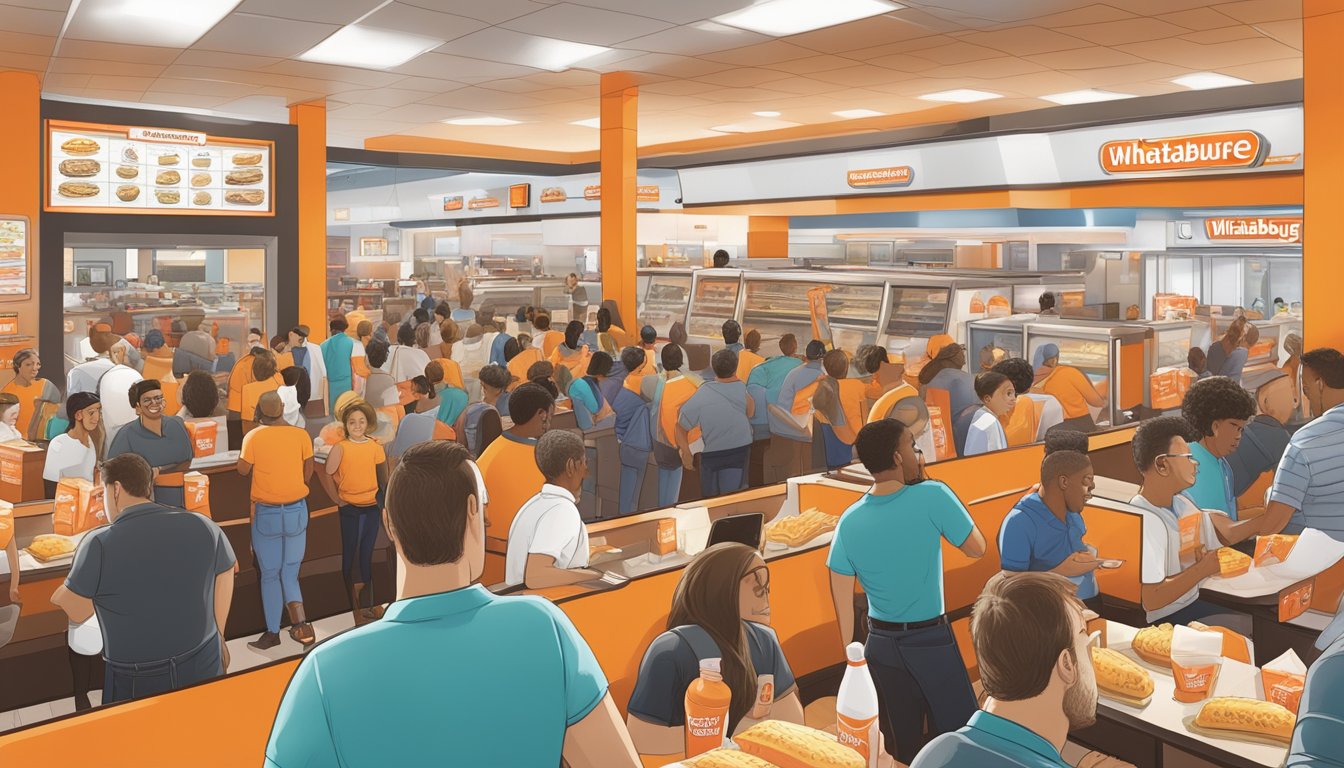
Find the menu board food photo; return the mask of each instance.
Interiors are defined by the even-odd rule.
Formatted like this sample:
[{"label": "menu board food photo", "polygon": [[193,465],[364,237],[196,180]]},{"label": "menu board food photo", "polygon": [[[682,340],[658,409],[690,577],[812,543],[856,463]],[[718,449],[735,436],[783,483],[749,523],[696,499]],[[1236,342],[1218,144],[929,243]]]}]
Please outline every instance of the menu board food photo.
[{"label": "menu board food photo", "polygon": [[220,215],[273,215],[273,142],[219,137],[198,132],[170,129],[77,123],[47,121],[47,210],[78,212]]},{"label": "menu board food photo", "polygon": [[7,217],[0,214],[0,297],[12,298],[26,296],[28,292],[28,238],[27,234],[28,222],[25,217]]}]

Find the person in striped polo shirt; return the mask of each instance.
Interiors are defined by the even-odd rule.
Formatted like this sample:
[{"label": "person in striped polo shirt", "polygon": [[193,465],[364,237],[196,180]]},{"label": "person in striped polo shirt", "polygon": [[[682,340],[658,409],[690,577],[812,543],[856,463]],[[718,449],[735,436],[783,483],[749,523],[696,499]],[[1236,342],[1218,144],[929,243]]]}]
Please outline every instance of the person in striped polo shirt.
[{"label": "person in striped polo shirt", "polygon": [[1344,354],[1332,348],[1319,348],[1301,355],[1301,374],[1304,393],[1316,418],[1293,435],[1277,469],[1262,527],[1264,533],[1282,532],[1296,535],[1309,527],[1319,529],[1337,539],[1344,539],[1344,406]]}]

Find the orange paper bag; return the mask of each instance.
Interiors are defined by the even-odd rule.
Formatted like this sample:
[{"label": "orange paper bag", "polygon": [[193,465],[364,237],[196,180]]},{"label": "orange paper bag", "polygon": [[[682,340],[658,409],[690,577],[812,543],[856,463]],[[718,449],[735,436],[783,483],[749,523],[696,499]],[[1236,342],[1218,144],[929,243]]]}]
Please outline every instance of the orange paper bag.
[{"label": "orange paper bag", "polygon": [[186,426],[192,442],[193,456],[197,458],[212,456],[215,452],[218,433],[218,423],[212,419],[203,421],[187,421]]},{"label": "orange paper bag", "polygon": [[0,501],[0,549],[6,548],[12,540],[14,535],[14,527],[13,504],[6,501]]},{"label": "orange paper bag", "polygon": [[1202,514],[1191,514],[1183,517],[1179,520],[1180,542],[1180,548],[1179,555],[1182,568],[1187,568],[1194,564],[1203,545],[1201,532]]},{"label": "orange paper bag", "polygon": [[1298,535],[1274,534],[1257,536],[1254,557],[1254,564],[1258,567],[1284,562],[1298,539]]},{"label": "orange paper bag", "polygon": [[658,555],[667,555],[677,550],[677,522],[675,518],[663,518],[658,521],[657,535],[655,551]]},{"label": "orange paper bag", "polygon": [[1261,672],[1265,700],[1279,704],[1295,713],[1299,710],[1301,696],[1305,686],[1306,667],[1294,651],[1290,649],[1279,657],[1265,665]]},{"label": "orange paper bag", "polygon": [[197,471],[193,471],[183,474],[183,485],[185,500],[185,508],[189,511],[196,512],[210,518],[211,514],[209,502],[209,476]]},{"label": "orange paper bag", "polygon": [[102,486],[83,478],[66,478],[59,481],[55,495],[53,515],[53,531],[58,534],[69,536],[106,523],[106,517],[103,507]]}]

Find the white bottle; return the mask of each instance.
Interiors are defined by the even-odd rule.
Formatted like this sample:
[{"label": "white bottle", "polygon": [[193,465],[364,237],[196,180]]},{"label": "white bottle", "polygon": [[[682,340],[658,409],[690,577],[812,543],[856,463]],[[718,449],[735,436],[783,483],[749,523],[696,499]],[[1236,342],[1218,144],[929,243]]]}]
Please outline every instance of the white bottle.
[{"label": "white bottle", "polygon": [[846,650],[848,662],[839,690],[836,707],[837,715],[837,735],[839,743],[856,751],[863,757],[866,768],[876,768],[880,754],[879,699],[864,656],[864,645],[856,642],[848,645]]}]

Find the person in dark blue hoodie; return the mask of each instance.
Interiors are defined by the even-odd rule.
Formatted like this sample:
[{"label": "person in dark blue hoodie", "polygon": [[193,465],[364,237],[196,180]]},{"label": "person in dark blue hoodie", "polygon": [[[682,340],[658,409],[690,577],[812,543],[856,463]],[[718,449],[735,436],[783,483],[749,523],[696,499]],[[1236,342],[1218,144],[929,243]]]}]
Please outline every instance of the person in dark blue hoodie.
[{"label": "person in dark blue hoodie", "polygon": [[619,509],[622,515],[631,514],[637,511],[644,478],[651,448],[649,404],[640,396],[625,386],[625,380],[631,370],[638,370],[645,363],[645,351],[637,347],[626,347],[599,388],[616,414],[614,427],[620,448]]},{"label": "person in dark blue hoodie", "polygon": [[1048,454],[1042,462],[1039,491],[1024,496],[1004,519],[998,538],[1002,569],[1006,571],[1048,571],[1064,576],[1077,585],[1079,598],[1095,611],[1099,594],[1094,572],[1100,563],[1094,550],[1083,541],[1087,529],[1081,514],[1095,487],[1092,464],[1087,455],[1069,449]]}]

